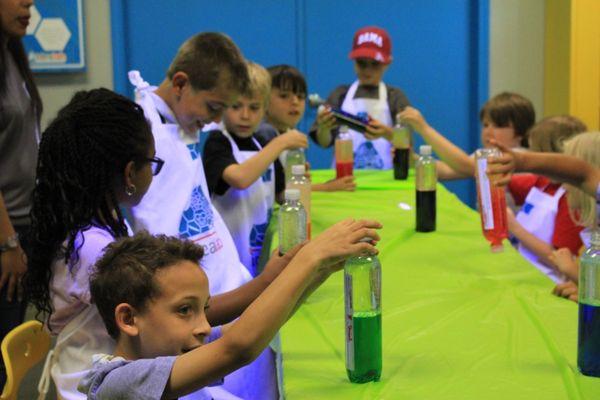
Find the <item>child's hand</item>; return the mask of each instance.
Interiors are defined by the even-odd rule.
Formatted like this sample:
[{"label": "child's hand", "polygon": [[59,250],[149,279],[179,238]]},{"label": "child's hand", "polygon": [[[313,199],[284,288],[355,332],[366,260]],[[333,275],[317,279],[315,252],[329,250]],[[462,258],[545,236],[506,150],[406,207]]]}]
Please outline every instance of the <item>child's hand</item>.
[{"label": "child's hand", "polygon": [[320,264],[320,272],[332,273],[342,268],[345,260],[350,257],[366,253],[377,254],[378,252],[372,243],[366,242],[360,242],[360,240],[366,237],[371,238],[373,243],[379,241],[379,236],[376,229],[381,229],[382,225],[378,222],[373,220],[362,220],[346,219],[330,227],[308,243],[300,252],[305,253],[310,257],[316,257],[316,261]]},{"label": "child's hand", "polygon": [[373,118],[369,116],[369,124],[365,133],[365,137],[370,140],[372,140],[383,137],[389,141],[392,141],[393,132],[392,128]]},{"label": "child's hand", "polygon": [[399,117],[401,123],[410,126],[412,130],[413,130],[419,133],[423,132],[427,128],[428,124],[418,109],[414,108],[408,105],[403,111],[398,114],[398,119]]},{"label": "child's hand", "polygon": [[356,185],[354,176],[347,176],[337,179],[333,179],[328,181],[322,185],[323,191],[353,191],[356,189]]},{"label": "child's hand", "polygon": [[308,148],[308,141],[307,136],[297,130],[289,130],[273,139],[282,146],[282,150],[287,150],[297,148]]},{"label": "child's hand", "polygon": [[317,116],[317,121],[318,129],[321,130],[331,131],[332,129],[336,127],[337,123],[336,119],[331,110],[328,106],[319,107],[319,109]]},{"label": "child's hand", "polygon": [[557,266],[558,270],[572,279],[578,276],[579,270],[576,260],[571,252],[568,248],[562,248],[555,250],[550,254],[549,259]]},{"label": "child's hand", "polygon": [[571,281],[568,281],[563,283],[559,284],[554,288],[552,293],[557,296],[565,298],[573,301],[578,303],[578,287],[576,283]]},{"label": "child's hand", "polygon": [[495,139],[491,139],[490,143],[502,151],[502,155],[499,157],[491,157],[488,161],[487,173],[490,180],[494,185],[501,187],[507,185],[510,181],[512,175],[516,169],[518,161],[518,154],[507,147],[499,143]]}]

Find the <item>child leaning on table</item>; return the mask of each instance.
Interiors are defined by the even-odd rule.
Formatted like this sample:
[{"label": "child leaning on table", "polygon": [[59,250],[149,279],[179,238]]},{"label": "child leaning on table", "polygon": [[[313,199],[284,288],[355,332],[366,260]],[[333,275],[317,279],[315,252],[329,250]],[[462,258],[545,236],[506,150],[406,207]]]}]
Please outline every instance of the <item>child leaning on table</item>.
[{"label": "child leaning on table", "polygon": [[264,116],[269,99],[271,87],[271,78],[266,69],[256,63],[248,62],[249,85],[247,89],[224,113],[221,129],[210,131],[203,152],[203,163],[212,202],[223,218],[233,238],[242,262],[253,276],[257,275],[258,259],[261,251],[265,233],[275,200],[282,202],[285,185],[284,171],[278,157],[283,151],[295,148],[306,148],[308,144],[306,136],[295,130],[284,133],[267,142],[255,134]]},{"label": "child leaning on table", "polygon": [[372,244],[358,241],[366,236],[378,239],[376,230],[382,226],[377,222],[346,220],[332,226],[312,241],[289,252],[290,264],[241,315],[238,320],[222,327],[221,332],[212,332],[205,313],[208,306],[209,293],[207,276],[197,263],[203,255],[203,248],[191,242],[165,236],[152,236],[144,232],[110,244],[102,258],[96,263],[96,271],[90,281],[91,296],[102,317],[108,332],[117,342],[113,355],[101,354],[94,356],[93,369],[80,381],[79,390],[92,399],[171,399],[197,391],[256,358],[300,303],[305,298],[334,272],[341,268],[346,258],[366,252],[377,253]]}]

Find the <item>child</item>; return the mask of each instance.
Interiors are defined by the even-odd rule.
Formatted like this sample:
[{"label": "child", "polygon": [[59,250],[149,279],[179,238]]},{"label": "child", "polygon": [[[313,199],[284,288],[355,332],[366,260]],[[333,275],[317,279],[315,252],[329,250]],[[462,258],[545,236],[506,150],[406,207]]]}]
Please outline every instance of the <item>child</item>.
[{"label": "child", "polygon": [[284,172],[278,157],[282,151],[293,148],[307,148],[307,137],[296,131],[290,131],[276,137],[268,143],[254,134],[262,120],[270,96],[271,80],[269,73],[260,65],[249,62],[248,69],[250,83],[247,89],[232,106],[228,107],[224,114],[224,128],[210,132],[203,151],[203,162],[212,202],[223,218],[234,240],[241,260],[253,277],[258,274],[258,262],[266,230],[275,200],[281,200],[285,185]]},{"label": "child", "polygon": [[60,399],[80,399],[84,398],[76,389],[79,380],[91,366],[91,356],[97,352],[113,352],[115,343],[106,333],[96,307],[90,304],[89,277],[95,262],[104,247],[114,240],[128,235],[130,231],[121,212],[121,206],[137,204],[148,188],[153,176],[160,172],[163,162],[155,156],[154,141],[142,109],[131,100],[105,89],[98,89],[87,92],[78,92],[50,124],[41,138],[31,214],[32,226],[32,248],[25,285],[30,300],[41,314],[47,316],[47,325],[51,332],[58,335],[53,353],[50,357],[50,369]]},{"label": "child", "polygon": [[[391,144],[393,129],[397,114],[410,104],[403,92],[399,89],[383,83],[382,78],[392,61],[391,42],[389,35],[384,29],[374,26],[368,26],[360,29],[355,33],[349,58],[354,60],[354,69],[358,79],[351,85],[343,85],[336,88],[328,97],[327,104],[332,107],[354,114],[367,113],[371,119],[365,135],[351,130],[354,150],[354,169],[392,169],[392,148]],[[320,146],[329,147],[333,145],[335,138],[338,134],[338,130],[335,118],[329,109],[326,108],[317,114],[317,119],[310,130],[310,135]]]},{"label": "child", "polygon": [[[136,100],[151,123],[157,155],[166,161],[164,172],[155,179],[143,200],[131,209],[135,231],[146,230],[192,240],[206,250],[201,264],[209,278],[211,297],[211,310],[220,318],[211,322],[217,325],[233,320],[264,290],[284,265],[273,259],[274,265],[254,279],[241,262],[234,242],[221,215],[211,202],[200,152],[200,129],[211,121],[219,121],[226,108],[233,104],[239,93],[245,92],[249,82],[246,62],[240,51],[230,38],[220,33],[201,33],[190,38],[180,47],[167,72],[167,76],[158,87],[149,86],[136,70],[129,73],[130,80],[136,88]],[[277,398],[277,391],[274,354],[268,349],[255,362],[225,379],[224,388],[235,395],[244,398]]]},{"label": "child", "polygon": [[[211,336],[211,328],[205,314],[208,305],[209,293],[207,275],[196,265],[204,250],[199,246],[164,236],[154,237],[142,233],[111,245],[97,265],[97,271],[90,283],[93,300],[99,309],[109,333],[118,342],[113,356],[96,356],[93,370],[81,381],[80,388],[91,399],[169,399],[184,395],[204,387],[257,357],[302,300],[332,273],[340,268],[344,259],[352,255],[376,251],[371,244],[357,241],[366,236],[378,238],[375,228],[381,227],[378,223],[366,221],[358,222],[346,220],[331,227],[301,249],[297,248],[288,268],[244,311],[238,320],[224,327],[220,338],[218,333]],[[206,345],[205,338],[215,339]],[[128,286],[121,282],[132,282]]]},{"label": "child", "polygon": [[[494,139],[508,148],[524,148],[528,146],[527,132],[535,122],[535,113],[532,103],[524,97],[515,93],[504,92],[497,95],[486,102],[480,111],[480,120],[482,124],[481,139],[483,147],[490,147],[490,141]],[[438,155],[441,159],[436,163],[439,180],[446,180],[472,178],[475,172],[475,160],[430,126],[418,110],[408,106],[400,115],[400,120],[404,123],[410,125],[412,129],[422,136]]]},{"label": "child", "polygon": [[[257,132],[257,136],[269,141],[290,129],[295,128],[304,115],[305,109],[305,101],[307,93],[307,87],[306,82],[302,74],[294,67],[287,65],[277,65],[268,68],[271,78],[272,85],[269,104],[266,114],[266,123],[262,124]],[[333,179],[325,183],[312,185],[312,191],[351,191],[355,190],[354,177],[350,176],[338,179]],[[283,152],[280,157],[281,162],[285,167],[285,152]]]},{"label": "child", "polygon": [[[516,205],[523,206],[515,218],[511,210],[508,210],[508,227],[511,234],[519,241],[518,246],[520,253],[555,282],[563,281],[562,275],[551,258],[552,252],[557,248],[564,248],[575,255],[581,246],[580,232],[583,228],[577,225],[571,217],[564,187],[559,183],[553,182],[542,176],[530,174],[520,174],[512,177],[507,187]],[[586,130],[585,125],[577,118],[565,115],[545,118],[528,131],[530,148],[537,151],[562,152],[563,142],[568,139],[577,135]]]}]

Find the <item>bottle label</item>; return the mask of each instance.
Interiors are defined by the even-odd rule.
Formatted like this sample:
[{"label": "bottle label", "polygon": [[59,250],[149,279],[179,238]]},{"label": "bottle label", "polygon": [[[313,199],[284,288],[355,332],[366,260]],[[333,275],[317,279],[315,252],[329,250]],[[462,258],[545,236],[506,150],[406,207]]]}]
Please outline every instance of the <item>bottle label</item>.
[{"label": "bottle label", "polygon": [[486,230],[490,230],[494,229],[494,223],[492,201],[491,196],[490,183],[486,172],[487,168],[487,157],[477,159],[478,187],[481,212],[484,228]]},{"label": "bottle label", "polygon": [[345,295],[345,333],[346,355],[346,368],[352,371],[355,369],[354,354],[354,334],[353,317],[352,278],[350,274],[345,273],[344,275],[345,283],[344,281]]}]

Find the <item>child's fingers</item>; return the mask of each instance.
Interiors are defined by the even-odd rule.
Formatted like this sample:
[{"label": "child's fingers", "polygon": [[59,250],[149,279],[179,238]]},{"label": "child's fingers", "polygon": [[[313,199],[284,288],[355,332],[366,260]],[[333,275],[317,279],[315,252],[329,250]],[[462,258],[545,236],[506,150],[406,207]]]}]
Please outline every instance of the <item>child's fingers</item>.
[{"label": "child's fingers", "polygon": [[380,237],[376,230],[374,229],[364,227],[360,229],[355,231],[354,231],[348,236],[348,240],[352,243],[358,242],[359,241],[367,237],[376,242],[380,240]]}]

